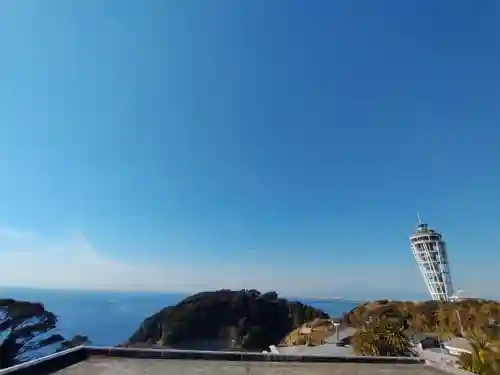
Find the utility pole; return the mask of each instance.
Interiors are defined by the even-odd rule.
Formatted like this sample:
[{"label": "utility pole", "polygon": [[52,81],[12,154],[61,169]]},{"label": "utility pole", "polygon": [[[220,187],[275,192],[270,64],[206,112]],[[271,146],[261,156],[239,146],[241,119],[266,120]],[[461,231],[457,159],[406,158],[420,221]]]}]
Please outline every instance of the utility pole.
[{"label": "utility pole", "polygon": [[462,323],[461,317],[460,316],[459,311],[460,310],[456,309],[456,313],[459,323],[462,337],[465,337],[465,334],[464,329]]}]

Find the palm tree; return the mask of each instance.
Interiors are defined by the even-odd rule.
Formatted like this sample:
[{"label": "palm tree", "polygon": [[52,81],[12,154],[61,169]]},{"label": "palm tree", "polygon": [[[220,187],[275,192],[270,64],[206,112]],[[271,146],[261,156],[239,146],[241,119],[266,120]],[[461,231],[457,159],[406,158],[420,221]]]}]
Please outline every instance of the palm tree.
[{"label": "palm tree", "polygon": [[351,343],[355,352],[359,355],[370,356],[379,356],[378,347],[378,339],[377,332],[373,328],[373,326],[363,326],[352,336]]},{"label": "palm tree", "polygon": [[405,327],[400,327],[390,324],[385,326],[381,327],[379,335],[380,344],[381,348],[379,350],[380,354],[384,356],[415,356],[416,354],[413,348],[413,345],[408,337],[403,332]]},{"label": "palm tree", "polygon": [[361,355],[384,356],[415,356],[416,353],[410,340],[404,333],[404,326],[399,326],[393,323],[379,323],[375,324],[368,324],[362,327],[353,337],[352,344],[355,351]]},{"label": "palm tree", "polygon": [[486,336],[478,332],[472,332],[467,336],[471,346],[471,353],[464,353],[459,358],[459,362],[461,369],[481,375],[495,375],[499,373],[500,367],[500,360],[499,353],[492,344],[486,337]]}]

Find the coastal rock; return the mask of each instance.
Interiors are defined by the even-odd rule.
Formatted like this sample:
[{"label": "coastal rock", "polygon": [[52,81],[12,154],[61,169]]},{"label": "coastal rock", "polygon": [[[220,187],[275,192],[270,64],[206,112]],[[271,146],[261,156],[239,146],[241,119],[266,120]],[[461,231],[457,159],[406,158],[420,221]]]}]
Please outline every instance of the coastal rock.
[{"label": "coastal rock", "polygon": [[174,306],[166,307],[143,321],[140,327],[123,346],[131,346],[158,345],[179,348],[214,350],[231,349],[262,350],[273,344],[277,344],[290,332],[303,324],[316,318],[328,318],[328,313],[299,302],[291,302],[279,297],[276,292],[261,293],[255,290],[219,290],[219,291],[199,293],[186,298]]},{"label": "coastal rock", "polygon": [[56,327],[57,321],[57,316],[51,312],[46,310],[43,304],[26,301],[22,301],[11,299],[0,299],[0,369],[31,359],[77,345],[88,342],[87,338],[82,336],[75,336],[73,340],[66,341],[64,337],[59,334]]}]

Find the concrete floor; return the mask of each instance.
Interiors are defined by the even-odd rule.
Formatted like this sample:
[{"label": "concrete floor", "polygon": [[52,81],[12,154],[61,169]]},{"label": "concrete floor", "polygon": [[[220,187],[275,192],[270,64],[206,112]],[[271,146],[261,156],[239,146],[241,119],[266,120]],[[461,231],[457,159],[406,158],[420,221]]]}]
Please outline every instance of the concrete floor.
[{"label": "concrete floor", "polygon": [[441,371],[424,365],[414,364],[387,364],[365,363],[327,363],[273,362],[238,362],[203,360],[136,359],[132,358],[120,358],[100,357],[96,356],[66,368],[56,373],[58,375],[178,375],[313,375],[428,375],[443,375]]}]

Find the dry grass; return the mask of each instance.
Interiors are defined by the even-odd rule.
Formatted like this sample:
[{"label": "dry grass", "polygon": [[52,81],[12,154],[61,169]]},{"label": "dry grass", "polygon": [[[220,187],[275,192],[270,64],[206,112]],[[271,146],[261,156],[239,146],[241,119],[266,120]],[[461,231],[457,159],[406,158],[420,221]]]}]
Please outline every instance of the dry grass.
[{"label": "dry grass", "polygon": [[[289,333],[282,341],[281,346],[305,345],[308,343],[313,346],[318,345],[324,344],[326,338],[332,335],[335,331],[334,327],[331,320],[325,319],[315,319],[314,321],[306,323],[302,326]],[[310,333],[303,333],[309,331],[310,328]]]}]

